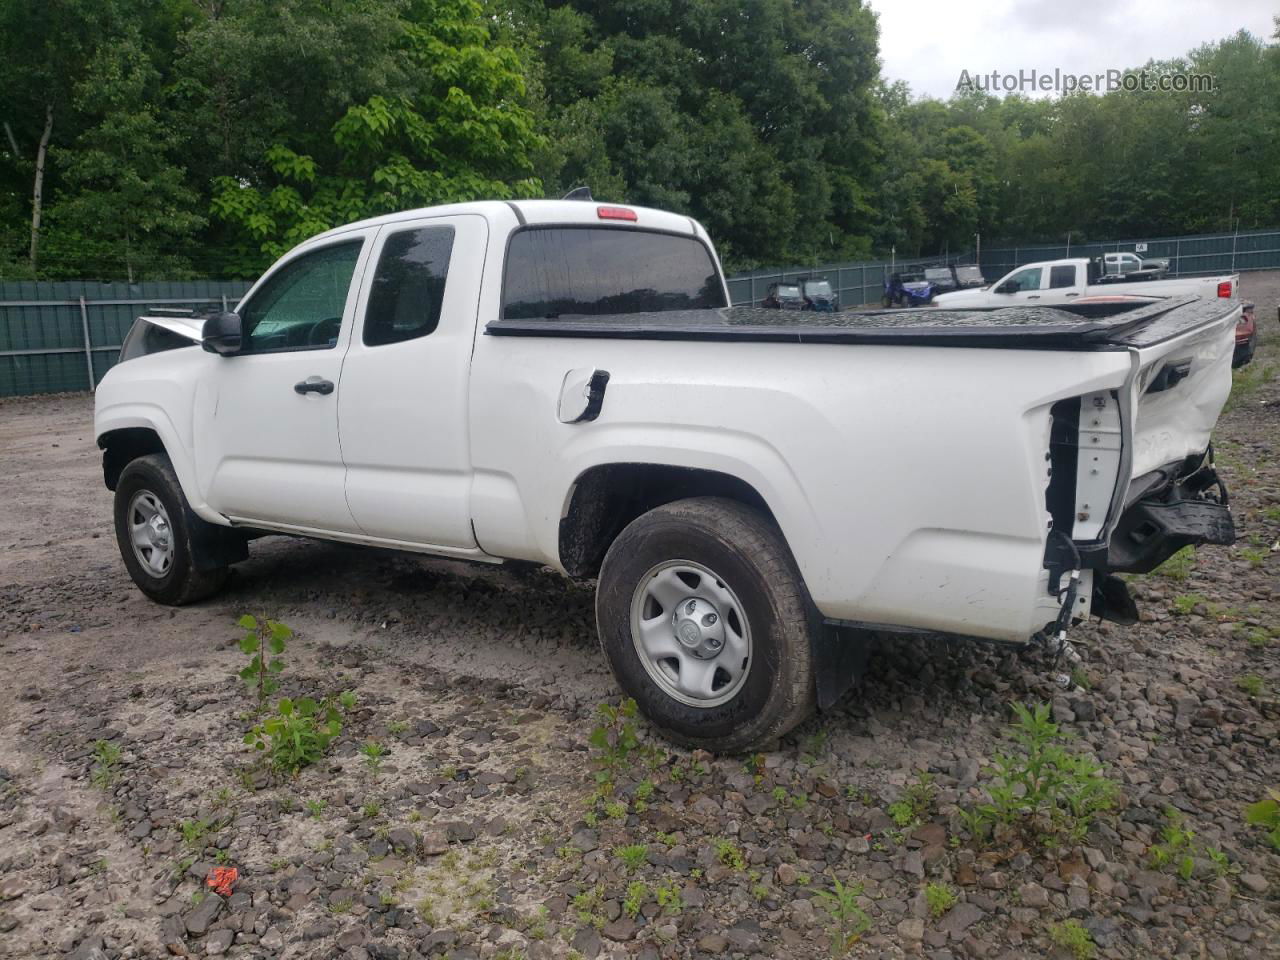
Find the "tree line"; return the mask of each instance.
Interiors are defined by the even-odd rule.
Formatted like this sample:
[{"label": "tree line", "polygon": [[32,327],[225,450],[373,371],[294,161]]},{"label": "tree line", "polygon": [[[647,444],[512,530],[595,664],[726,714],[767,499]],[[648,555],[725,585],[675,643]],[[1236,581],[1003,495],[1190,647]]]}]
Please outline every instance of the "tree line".
[{"label": "tree line", "polygon": [[1205,92],[1120,92],[1039,99],[966,91],[945,101],[920,97],[881,76],[876,16],[856,0],[98,0],[0,0],[0,279],[113,279],[250,278],[296,242],[329,227],[393,210],[461,200],[555,196],[586,183],[599,198],[674,209],[699,218],[713,235],[729,268],[882,255],[929,256],[985,243],[1147,236],[1280,225],[1280,45],[1244,32],[1147,69],[1210,73],[1217,83]]}]

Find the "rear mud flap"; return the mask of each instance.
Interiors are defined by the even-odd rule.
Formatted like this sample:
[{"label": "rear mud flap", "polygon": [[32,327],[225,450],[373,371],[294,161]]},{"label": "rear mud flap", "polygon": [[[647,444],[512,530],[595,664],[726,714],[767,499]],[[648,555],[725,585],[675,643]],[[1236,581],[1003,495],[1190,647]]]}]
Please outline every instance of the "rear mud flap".
[{"label": "rear mud flap", "polygon": [[815,677],[818,710],[829,710],[863,675],[875,634],[871,631],[837,626],[827,623],[817,623],[810,629],[810,643]]}]

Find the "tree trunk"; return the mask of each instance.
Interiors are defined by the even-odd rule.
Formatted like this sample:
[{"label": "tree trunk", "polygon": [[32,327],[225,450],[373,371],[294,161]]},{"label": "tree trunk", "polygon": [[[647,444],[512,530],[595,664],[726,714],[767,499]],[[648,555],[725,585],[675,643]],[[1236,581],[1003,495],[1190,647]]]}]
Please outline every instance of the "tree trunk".
[{"label": "tree trunk", "polygon": [[30,264],[33,272],[37,269],[39,234],[41,218],[44,171],[48,145],[53,127],[53,104],[48,104],[46,112],[46,120],[37,151],[34,185],[30,253]]}]

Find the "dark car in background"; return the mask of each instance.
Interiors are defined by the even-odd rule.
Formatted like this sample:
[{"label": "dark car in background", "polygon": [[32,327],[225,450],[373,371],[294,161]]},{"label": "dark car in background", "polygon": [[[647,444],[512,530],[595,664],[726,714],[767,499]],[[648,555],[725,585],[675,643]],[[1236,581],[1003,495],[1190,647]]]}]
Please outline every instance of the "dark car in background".
[{"label": "dark car in background", "polygon": [[766,296],[761,303],[762,307],[774,309],[790,309],[799,310],[805,307],[804,296],[799,283],[792,282],[774,283],[769,286]]},{"label": "dark car in background", "polygon": [[986,282],[979,267],[975,265],[944,265],[924,268],[924,279],[931,283],[935,295],[959,290],[985,286]]},{"label": "dark car in background", "polygon": [[799,281],[805,304],[804,308],[821,312],[836,312],[839,308],[838,296],[831,284],[825,277],[801,277]]}]

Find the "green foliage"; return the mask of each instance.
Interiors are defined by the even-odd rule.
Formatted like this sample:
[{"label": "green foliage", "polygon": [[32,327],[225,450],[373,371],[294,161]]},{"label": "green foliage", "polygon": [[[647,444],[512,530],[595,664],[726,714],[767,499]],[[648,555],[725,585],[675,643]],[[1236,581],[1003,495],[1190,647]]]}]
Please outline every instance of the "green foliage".
[{"label": "green foliage", "polygon": [[1265,687],[1265,680],[1259,675],[1250,673],[1239,676],[1236,681],[1237,687],[1252,697],[1258,697],[1262,695]]},{"label": "green foliage", "polygon": [[244,742],[265,753],[273,767],[280,772],[294,775],[321,758],[342,730],[341,716],[336,706],[327,702],[320,703],[309,697],[303,697],[295,701],[287,697],[280,700],[275,711],[245,735]]},{"label": "green foliage", "polygon": [[949,911],[957,901],[957,896],[953,889],[944,883],[929,882],[925,888],[925,894],[930,914],[935,918],[940,917]]},{"label": "green foliage", "polygon": [[659,906],[670,916],[680,915],[684,908],[684,903],[680,887],[674,883],[660,882],[654,887],[654,895]]},{"label": "green foliage", "polygon": [[1280,789],[1271,788],[1267,790],[1268,796],[1257,802],[1245,807],[1245,819],[1248,824],[1262,827],[1266,832],[1267,840],[1275,850],[1280,851]]},{"label": "green foliage", "polygon": [[376,741],[371,740],[360,746],[360,752],[363,757],[367,767],[374,776],[378,774],[383,760],[388,753],[388,749]]},{"label": "green foliage", "polygon": [[641,867],[645,862],[648,851],[648,844],[638,843],[638,844],[614,847],[614,854],[621,861],[628,872],[633,872]]},{"label": "green foliage", "polygon": [[815,890],[815,898],[831,917],[831,934],[833,955],[840,957],[846,956],[871,925],[871,918],[856,902],[863,892],[863,885],[859,883],[844,884],[837,878],[832,876],[833,884],[830,890]]},{"label": "green foliage", "polygon": [[1183,882],[1189,882],[1195,870],[1195,832],[1186,826],[1183,815],[1174,808],[1170,807],[1165,809],[1166,824],[1162,829],[1160,842],[1152,845],[1148,852],[1152,868],[1159,869],[1173,867]]},{"label": "green foliage", "polygon": [[251,659],[239,672],[239,676],[245,683],[250,695],[256,697],[258,713],[265,711],[268,698],[278,691],[280,685],[277,676],[284,668],[283,654],[288,640],[292,637],[292,630],[285,625],[269,619],[265,621],[266,635],[264,639],[258,620],[249,614],[239,618],[238,625],[246,631],[245,635],[239,642],[240,651]]},{"label": "green foliage", "polygon": [[937,790],[931,775],[926,772],[920,772],[916,782],[907,786],[902,797],[887,808],[888,814],[901,829],[915,824],[932,809],[936,796]]},{"label": "green foliage", "polygon": [[618,775],[628,767],[640,745],[635,726],[637,706],[633,699],[627,698],[618,706],[607,703],[600,704],[596,711],[601,721],[592,731],[589,737],[589,743],[597,752],[593,761],[597,769],[595,775],[598,784],[612,784]]},{"label": "green foliage", "polygon": [[728,866],[737,871],[745,870],[745,859],[739,847],[727,838],[717,838],[712,841],[717,860],[723,865]]},{"label": "green foliage", "polygon": [[[969,248],[975,233],[1021,243],[1248,229],[1280,223],[1280,145],[1272,135],[1280,102],[1280,57],[1274,44],[1242,31],[1155,66],[1214,75],[1213,91],[1129,91],[1048,99],[960,92],[943,103],[881,77],[876,17],[866,3],[706,0],[691,5],[528,2],[496,8],[477,0],[370,0],[341,4],[299,0],[132,4],[117,0],[13,0],[0,6],[0,111],[9,127],[0,138],[0,274],[6,278],[174,279],[186,275],[252,276],[278,251],[320,230],[371,214],[454,200],[552,195],[586,182],[604,199],[669,207],[704,221],[731,269],[768,263],[858,258],[895,246],[900,259]],[[39,258],[29,259],[35,156],[51,116]],[[1257,362],[1238,373],[1232,404],[1246,400],[1263,368]]]},{"label": "green foliage", "polygon": [[1170,557],[1152,573],[1177,581],[1183,581],[1187,579],[1195,561],[1195,548],[1189,546],[1181,549]]},{"label": "green foliage", "polygon": [[1202,594],[1193,593],[1189,594],[1181,594],[1174,597],[1172,603],[1174,609],[1177,614],[1185,616],[1191,613],[1196,606],[1206,602],[1206,598]]},{"label": "green foliage", "polygon": [[94,764],[91,773],[91,781],[94,786],[107,791],[115,785],[119,777],[119,769],[122,757],[122,751],[117,745],[105,740],[97,740],[93,746]]},{"label": "green foliage", "polygon": [[1068,751],[1062,744],[1069,739],[1050,718],[1050,707],[1043,703],[1030,708],[1014,703],[1015,722],[1009,732],[1020,750],[994,757],[996,775],[990,787],[991,803],[978,806],[968,823],[975,838],[984,835],[986,827],[995,824],[1022,828],[1055,841],[1081,842],[1095,816],[1111,807],[1118,791],[1117,784],[1103,776],[1101,764],[1084,754]]},{"label": "green foliage", "polygon": [[1068,951],[1075,960],[1092,960],[1096,954],[1096,947],[1089,932],[1076,919],[1068,919],[1063,922],[1052,924],[1049,929],[1049,937],[1052,943]]},{"label": "green foliage", "polygon": [[644,903],[651,897],[651,892],[647,884],[642,881],[637,880],[628,885],[625,898],[623,902],[623,909],[627,916],[634,919],[639,914]]}]

